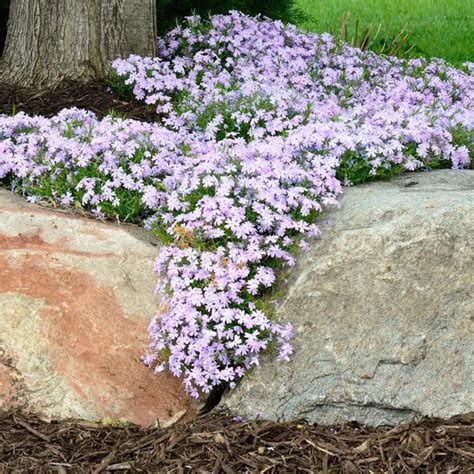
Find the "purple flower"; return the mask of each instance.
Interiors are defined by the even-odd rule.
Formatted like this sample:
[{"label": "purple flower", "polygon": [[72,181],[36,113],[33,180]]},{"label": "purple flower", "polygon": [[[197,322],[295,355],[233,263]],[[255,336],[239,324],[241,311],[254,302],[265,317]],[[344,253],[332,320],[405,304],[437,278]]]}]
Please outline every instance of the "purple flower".
[{"label": "purple flower", "polygon": [[162,241],[155,264],[161,305],[150,324],[150,354],[143,360],[155,371],[167,370],[182,379],[187,392],[196,397],[224,382],[231,386],[255,365],[272,340],[276,342],[279,360],[290,358],[292,326],[271,319],[271,289],[277,279],[273,267],[294,265],[294,248],[304,248],[321,232],[314,218],[325,208],[336,205],[343,183],[349,185],[352,167],[367,170],[367,178],[398,169],[428,169],[433,161],[449,161],[454,169],[469,166],[472,155],[474,64],[466,64],[463,72],[439,60],[400,60],[337,44],[331,36],[299,32],[294,26],[232,12],[205,20],[195,17],[157,41],[160,58],[143,58],[136,55],[114,61],[113,68],[124,84],[132,87],[136,98],[156,107],[162,118],[161,123],[147,123],[110,117],[99,120],[93,113],[77,109],[65,109],[52,118],[0,115],[0,179],[32,202],[46,198],[64,206],[79,203],[100,219],[142,223]]}]

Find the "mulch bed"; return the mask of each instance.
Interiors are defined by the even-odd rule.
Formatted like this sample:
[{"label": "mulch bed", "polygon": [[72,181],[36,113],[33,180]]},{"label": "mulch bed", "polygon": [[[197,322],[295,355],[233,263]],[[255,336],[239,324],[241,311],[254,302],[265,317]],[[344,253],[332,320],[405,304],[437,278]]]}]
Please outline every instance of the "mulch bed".
[{"label": "mulch bed", "polygon": [[62,473],[77,472],[211,472],[215,473],[268,472],[337,472],[350,473],[365,472],[412,473],[416,472],[459,473],[473,472],[474,460],[474,413],[445,420],[429,419],[394,428],[371,429],[352,424],[331,427],[311,426],[304,422],[280,423],[261,420],[239,422],[224,412],[218,410],[199,417],[193,422],[165,429],[130,426],[109,427],[91,423],[63,422],[45,422],[35,417],[13,412],[0,413],[0,472],[58,472]]},{"label": "mulch bed", "polygon": [[102,117],[106,115],[112,110],[120,114],[124,114],[129,118],[152,122],[156,120],[157,116],[152,106],[146,106],[145,104],[132,99],[128,101],[121,100],[111,92],[105,82],[100,81],[86,84],[71,82],[64,82],[52,90],[41,91],[28,88],[19,88],[0,82],[0,114],[12,114],[13,110],[26,112],[31,115],[41,115],[49,117],[58,113],[64,108],[75,107],[87,109]]}]

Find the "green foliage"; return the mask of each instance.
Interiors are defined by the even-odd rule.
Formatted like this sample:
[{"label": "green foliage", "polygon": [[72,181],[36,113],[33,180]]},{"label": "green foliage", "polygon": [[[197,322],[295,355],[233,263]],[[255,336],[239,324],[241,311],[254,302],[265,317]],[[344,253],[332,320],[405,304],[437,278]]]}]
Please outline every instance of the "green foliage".
[{"label": "green foliage", "polygon": [[380,54],[384,54],[404,58],[408,58],[418,56],[423,53],[412,40],[411,35],[406,24],[396,34],[383,36],[381,33],[382,29],[382,23],[373,29],[370,24],[362,27],[358,19],[352,22],[350,20],[350,13],[347,12],[342,16],[339,30],[330,29],[330,32],[338,39],[362,50],[370,50]]},{"label": "green foliage", "polygon": [[403,165],[396,165],[392,163],[386,167],[379,167],[373,175],[372,166],[369,161],[359,156],[349,152],[346,152],[343,156],[336,172],[336,177],[343,183],[349,183],[352,185],[360,184],[378,179],[385,179],[399,175],[404,171]]},{"label": "green foliage", "polygon": [[286,22],[294,22],[299,19],[303,21],[304,17],[301,11],[296,8],[294,4],[294,0],[157,0],[157,25],[158,35],[162,35],[175,26],[178,21],[194,12],[205,16],[209,14],[225,13],[231,10],[237,10],[250,15],[262,14],[274,19],[280,19]]},{"label": "green foliage", "polygon": [[2,54],[4,46],[6,36],[7,28],[7,23],[9,12],[10,0],[0,0],[0,55]]},{"label": "green foliage", "polygon": [[[472,32],[472,27],[474,20],[474,0],[325,0],[295,0],[295,6],[303,11],[306,19],[302,21],[294,19],[299,26],[309,31],[319,32],[334,31],[338,29],[343,15],[349,12],[352,20],[348,26],[348,38],[353,39],[355,32],[355,20],[359,19],[359,38],[367,24],[371,26],[371,36],[377,31],[378,25],[382,25],[379,38],[394,39],[407,24],[410,32],[409,45],[417,45],[410,53],[430,58],[437,57],[443,58],[457,66],[466,61],[474,61],[474,42]],[[376,51],[382,44],[375,44]]]},{"label": "green foliage", "polygon": [[122,77],[117,74],[115,70],[111,67],[106,67],[106,82],[108,85],[120,99],[125,100],[130,100],[134,98],[133,91],[133,86],[126,84]]}]

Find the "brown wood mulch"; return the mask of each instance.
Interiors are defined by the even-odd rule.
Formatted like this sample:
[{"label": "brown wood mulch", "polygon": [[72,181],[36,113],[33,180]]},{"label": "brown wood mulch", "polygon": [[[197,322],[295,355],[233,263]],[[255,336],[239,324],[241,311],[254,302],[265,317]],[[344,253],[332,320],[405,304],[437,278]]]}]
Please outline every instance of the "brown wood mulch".
[{"label": "brown wood mulch", "polygon": [[266,473],[287,472],[329,472],[356,473],[361,472],[414,473],[418,472],[457,473],[474,472],[474,413],[446,420],[428,419],[394,428],[367,428],[353,424],[329,427],[308,424],[304,422],[278,423],[263,420],[239,421],[218,410],[199,417],[193,422],[165,429],[155,428],[144,429],[133,425],[113,427],[90,423],[42,421],[35,416],[11,412],[0,413],[0,472],[68,473],[73,472],[194,472],[231,473],[254,472]]},{"label": "brown wood mulch", "polygon": [[56,114],[64,108],[75,107],[87,109],[102,117],[106,115],[112,110],[129,118],[152,122],[156,120],[157,116],[152,106],[147,106],[143,103],[135,100],[122,100],[112,93],[105,82],[100,81],[86,84],[65,81],[52,90],[37,90],[29,88],[21,88],[0,82],[0,114],[10,115],[14,111],[18,112],[22,111],[31,115],[42,115],[48,117]]}]

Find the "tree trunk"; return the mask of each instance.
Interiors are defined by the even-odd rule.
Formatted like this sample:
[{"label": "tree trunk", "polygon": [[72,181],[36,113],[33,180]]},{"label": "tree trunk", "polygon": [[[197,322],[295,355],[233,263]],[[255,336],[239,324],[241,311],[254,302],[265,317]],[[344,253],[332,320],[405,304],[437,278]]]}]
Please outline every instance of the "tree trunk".
[{"label": "tree trunk", "polygon": [[118,57],[125,57],[132,53],[147,56],[155,55],[156,29],[155,0],[12,0],[11,5],[4,53],[0,66],[0,81],[25,87],[46,88],[53,87],[63,80],[75,80],[84,82],[103,77],[106,65]]}]

